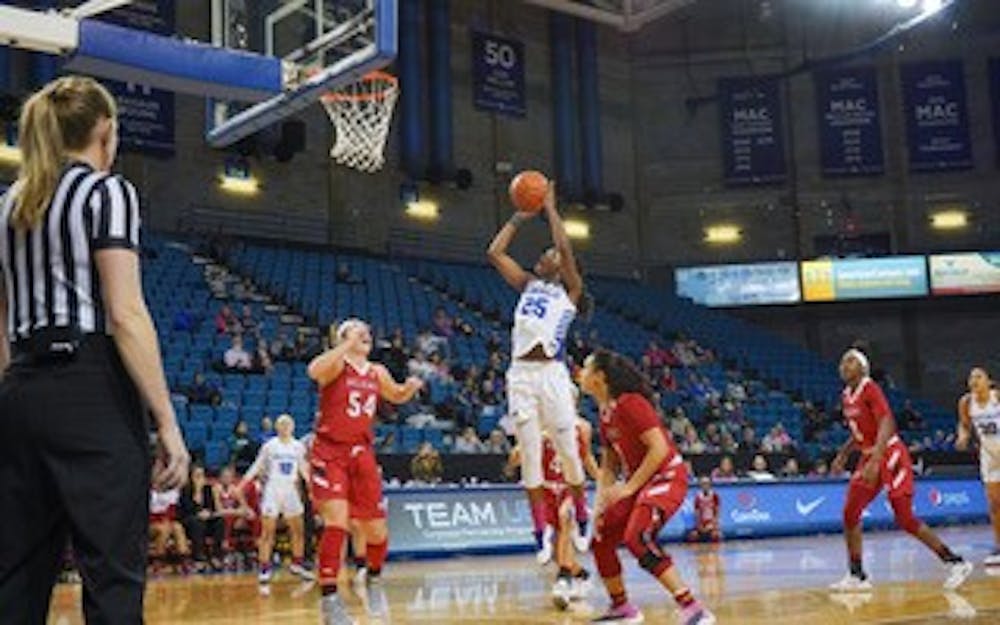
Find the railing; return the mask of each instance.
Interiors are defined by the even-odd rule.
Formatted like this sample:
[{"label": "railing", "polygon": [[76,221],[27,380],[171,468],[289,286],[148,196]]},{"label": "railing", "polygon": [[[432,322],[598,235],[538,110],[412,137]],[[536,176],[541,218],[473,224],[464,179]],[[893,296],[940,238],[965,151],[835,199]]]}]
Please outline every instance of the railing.
[{"label": "railing", "polygon": [[220,231],[225,234],[243,236],[252,238],[290,241],[323,245],[328,243],[330,223],[327,216],[319,213],[303,214],[276,212],[230,210],[219,207],[192,205],[183,212],[178,223],[178,229],[182,231],[191,230],[198,232],[210,233]]}]

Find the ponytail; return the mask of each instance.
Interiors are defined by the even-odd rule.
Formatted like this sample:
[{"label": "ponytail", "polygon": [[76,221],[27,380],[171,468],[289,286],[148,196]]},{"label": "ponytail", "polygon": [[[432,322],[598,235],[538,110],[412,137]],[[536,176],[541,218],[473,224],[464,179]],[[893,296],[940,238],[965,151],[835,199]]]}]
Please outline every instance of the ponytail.
[{"label": "ponytail", "polygon": [[55,191],[68,151],[81,151],[89,145],[95,125],[103,118],[114,119],[117,114],[115,102],[107,90],[94,79],[86,77],[70,76],[54,80],[33,95],[25,102],[19,121],[19,144],[23,160],[16,186],[17,197],[11,216],[11,222],[16,228],[26,230],[36,227],[41,221]]}]

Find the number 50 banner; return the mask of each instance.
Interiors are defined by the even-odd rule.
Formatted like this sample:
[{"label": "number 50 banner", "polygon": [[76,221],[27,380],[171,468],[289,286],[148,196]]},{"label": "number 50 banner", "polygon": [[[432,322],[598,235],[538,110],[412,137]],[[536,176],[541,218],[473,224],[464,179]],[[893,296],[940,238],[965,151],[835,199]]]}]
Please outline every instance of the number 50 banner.
[{"label": "number 50 banner", "polygon": [[480,109],[515,116],[524,116],[526,112],[524,48],[522,42],[490,34],[472,31],[472,39],[473,97],[475,106]]}]

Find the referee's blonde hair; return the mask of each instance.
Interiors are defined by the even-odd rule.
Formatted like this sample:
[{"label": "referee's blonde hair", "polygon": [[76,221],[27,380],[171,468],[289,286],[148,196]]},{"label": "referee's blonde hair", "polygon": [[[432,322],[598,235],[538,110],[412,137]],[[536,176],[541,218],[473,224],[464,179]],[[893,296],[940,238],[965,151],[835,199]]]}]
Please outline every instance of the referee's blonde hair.
[{"label": "referee's blonde hair", "polygon": [[22,155],[22,162],[17,183],[17,200],[10,219],[17,228],[30,229],[39,224],[53,195],[66,159],[66,152],[83,150],[89,145],[95,125],[103,118],[116,119],[117,107],[112,96],[102,85],[92,78],[80,76],[67,76],[56,79],[28,98],[23,107],[19,122],[19,145]]}]

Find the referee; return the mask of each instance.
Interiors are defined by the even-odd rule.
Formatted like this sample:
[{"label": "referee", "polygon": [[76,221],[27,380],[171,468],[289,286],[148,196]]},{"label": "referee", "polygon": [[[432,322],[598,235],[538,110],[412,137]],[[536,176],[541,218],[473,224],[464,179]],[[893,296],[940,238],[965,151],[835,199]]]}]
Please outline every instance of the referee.
[{"label": "referee", "polygon": [[[183,485],[189,459],[169,398],[156,334],[141,291],[138,250],[140,229],[137,195],[129,181],[109,173],[118,148],[116,105],[109,93],[93,79],[69,76],[55,80],[30,97],[23,106],[19,128],[23,161],[18,180],[0,200],[0,390],[0,621],[5,625],[45,625],[59,561],[70,537],[83,578],[83,610],[87,624],[134,625],[142,623],[150,480],[162,491]],[[155,462],[149,456],[147,410],[154,420],[160,442]]]}]

